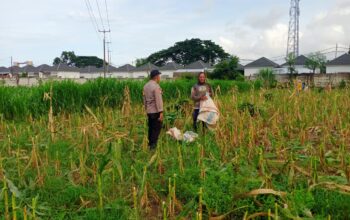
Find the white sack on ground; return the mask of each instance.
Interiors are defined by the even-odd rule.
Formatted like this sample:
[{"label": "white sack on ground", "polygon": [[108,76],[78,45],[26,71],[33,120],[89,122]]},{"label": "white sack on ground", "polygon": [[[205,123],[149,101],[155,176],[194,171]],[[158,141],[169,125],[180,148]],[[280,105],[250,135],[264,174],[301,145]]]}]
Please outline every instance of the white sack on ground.
[{"label": "white sack on ground", "polygon": [[177,141],[183,140],[183,136],[180,130],[175,127],[170,129],[166,132],[166,133],[173,137],[174,139],[179,140]]},{"label": "white sack on ground", "polygon": [[175,140],[182,141],[182,140],[189,143],[193,142],[198,136],[199,135],[191,131],[186,131],[183,135],[181,132],[178,128],[174,127],[174,128],[169,129],[166,133],[174,138]]}]

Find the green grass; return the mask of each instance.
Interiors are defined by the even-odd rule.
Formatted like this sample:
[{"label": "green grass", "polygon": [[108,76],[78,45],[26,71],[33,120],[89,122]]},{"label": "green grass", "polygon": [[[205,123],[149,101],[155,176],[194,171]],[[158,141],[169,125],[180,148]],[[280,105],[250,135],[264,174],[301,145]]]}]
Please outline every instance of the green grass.
[{"label": "green grass", "polygon": [[[37,198],[36,215],[42,219],[163,219],[162,201],[165,202],[167,219],[176,218],[194,219],[199,211],[199,189],[203,188],[202,209],[203,219],[223,215],[228,219],[243,219],[244,214],[278,212],[280,219],[327,219],[328,215],[333,219],[349,219],[350,202],[349,177],[349,139],[350,107],[348,90],[335,90],[331,92],[317,91],[295,95],[289,90],[254,90],[250,84],[239,91],[231,89],[237,82],[211,81],[215,88],[219,84],[222,91],[215,98],[222,114],[217,131],[200,133],[200,137],[195,143],[187,144],[175,141],[165,134],[166,128],[176,126],[183,130],[191,130],[192,102],[186,102],[192,82],[183,81],[163,82],[164,98],[167,118],[157,150],[153,152],[144,149],[147,132],[146,119],[141,100],[140,92],[144,81],[125,81],[103,80],[80,85],[67,81],[53,86],[54,97],[62,97],[54,102],[54,137],[51,136],[47,109],[38,109],[33,119],[29,117],[32,113],[30,102],[35,106],[49,107],[42,99],[43,93],[50,90],[50,84],[32,88],[16,88],[0,87],[2,91],[13,93],[6,101],[28,96],[25,102],[14,102],[10,116],[17,120],[0,119],[0,177],[3,182],[5,176],[12,184],[8,184],[8,199],[16,192],[17,218],[22,220],[25,206],[30,214],[33,210],[32,199]],[[129,87],[132,104],[129,115],[124,115],[120,107],[124,92],[122,85]],[[282,192],[282,196],[264,193],[251,197],[246,193],[262,188],[267,188]],[[4,190],[0,198],[0,213],[5,213]],[[83,105],[87,101],[92,108],[92,113],[84,111]],[[175,194],[177,202],[173,213],[169,211]],[[251,115],[248,103],[260,111]],[[18,113],[29,112],[20,120]],[[13,213],[10,201],[9,214],[11,218]],[[179,96],[174,92],[174,88],[179,88]],[[102,209],[98,207],[102,194]],[[101,186],[97,179],[101,174]],[[111,96],[107,101],[102,97]],[[132,196],[135,187],[136,197]]]},{"label": "green grass", "polygon": [[[50,82],[32,88],[26,87],[8,87],[0,86],[0,115],[7,119],[24,119],[30,116],[35,118],[48,113],[49,107],[49,101],[44,99],[44,94],[49,93],[52,85],[53,91],[53,109],[55,114],[62,113],[80,112],[85,110],[84,105],[94,108],[101,107],[120,107],[124,99],[124,88],[129,87],[132,102],[139,103],[142,101],[142,91],[145,81],[123,81],[111,79],[96,79],[83,84],[79,84],[72,81]],[[188,98],[192,87],[195,82],[187,80],[178,80],[174,81],[166,81],[161,83],[164,99],[169,100],[184,99]],[[247,92],[254,88],[259,89],[261,86],[259,82],[254,84],[249,82],[223,81],[214,80],[210,82],[215,91],[220,88],[219,92],[223,95],[230,93],[234,87],[241,92]]]}]

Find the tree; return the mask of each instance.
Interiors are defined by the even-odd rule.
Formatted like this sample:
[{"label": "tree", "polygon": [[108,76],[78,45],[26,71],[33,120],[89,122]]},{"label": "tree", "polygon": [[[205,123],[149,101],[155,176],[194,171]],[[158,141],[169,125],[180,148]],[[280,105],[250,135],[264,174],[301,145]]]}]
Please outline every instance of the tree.
[{"label": "tree", "polygon": [[73,65],[76,59],[76,56],[74,52],[72,51],[64,51],[62,52],[60,57],[56,57],[53,64],[58,65],[56,64],[62,63],[67,64],[69,66],[75,66]]},{"label": "tree", "polygon": [[217,64],[216,64],[214,69],[212,73],[209,75],[211,78],[220,79],[230,79],[234,80],[242,78],[242,75],[238,70],[237,71],[238,67],[239,58],[235,56],[231,56],[227,59],[223,60]]},{"label": "tree", "polygon": [[288,69],[289,75],[291,79],[296,75],[298,74],[295,68],[296,57],[295,56],[293,53],[290,53],[286,58],[286,62],[288,66]]},{"label": "tree", "polygon": [[53,62],[53,65],[57,65],[61,63],[63,63],[69,66],[73,66],[81,68],[88,66],[94,66],[99,68],[103,66],[103,60],[95,56],[76,56],[74,52],[72,51],[63,51],[60,57],[56,57]]},{"label": "tree", "polygon": [[313,53],[309,55],[305,65],[305,67],[313,71],[312,72],[314,75],[316,71],[316,69],[318,69],[319,68],[322,74],[323,73],[325,72],[326,61],[326,57],[322,54],[318,52],[319,53]]},{"label": "tree", "polygon": [[60,58],[58,57],[56,57],[53,62],[53,65],[57,65],[61,63],[62,62]]},{"label": "tree", "polygon": [[140,58],[136,59],[136,61],[135,66],[138,67],[142,66],[143,65],[148,63],[147,59],[145,58]]},{"label": "tree", "polygon": [[170,61],[172,61],[184,65],[186,65],[196,61],[200,60],[204,62],[209,63],[209,62],[214,64],[229,57],[229,54],[224,51],[222,47],[209,40],[193,39],[189,39],[191,40],[187,40],[175,43],[175,45],[167,49],[162,50],[152,54],[146,58],[147,61],[156,65],[161,66]]},{"label": "tree", "polygon": [[[74,66],[81,68],[88,66],[94,66],[98,68],[103,67],[103,59],[101,59],[95,56],[77,56],[75,60],[74,61]],[[106,65],[108,64],[107,62]]]},{"label": "tree", "polygon": [[262,69],[259,71],[258,78],[259,80],[263,81],[264,87],[267,88],[275,88],[277,85],[277,81],[274,73],[272,69],[266,68],[268,69]]}]

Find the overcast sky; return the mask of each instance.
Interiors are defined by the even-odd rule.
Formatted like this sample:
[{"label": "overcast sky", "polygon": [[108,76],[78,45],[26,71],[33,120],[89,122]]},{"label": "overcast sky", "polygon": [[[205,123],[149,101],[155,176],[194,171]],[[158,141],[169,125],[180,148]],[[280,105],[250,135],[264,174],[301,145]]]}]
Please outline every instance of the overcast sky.
[{"label": "overcast sky", "polygon": [[[154,52],[170,47],[176,42],[191,38],[199,38],[212,40],[223,47],[227,52],[237,55],[242,59],[253,59],[265,56],[270,58],[286,54],[289,11],[290,0],[139,0],[107,0],[111,32],[110,36],[112,55],[112,63],[116,65],[131,63],[137,58],[145,57]],[[9,66],[11,54],[15,61],[33,60],[35,66],[43,63],[52,64],[52,60],[64,50],[74,51],[78,55],[93,55],[102,57],[102,34],[97,34],[91,21],[86,5],[86,0],[0,0],[0,65]],[[301,32],[300,45],[301,53],[307,53],[333,47],[336,43],[348,47],[350,43],[350,0],[301,0],[301,16],[300,20]],[[93,0],[89,0],[100,29],[103,29],[98,13],[96,1],[98,1],[105,28],[108,29],[104,0]]]}]

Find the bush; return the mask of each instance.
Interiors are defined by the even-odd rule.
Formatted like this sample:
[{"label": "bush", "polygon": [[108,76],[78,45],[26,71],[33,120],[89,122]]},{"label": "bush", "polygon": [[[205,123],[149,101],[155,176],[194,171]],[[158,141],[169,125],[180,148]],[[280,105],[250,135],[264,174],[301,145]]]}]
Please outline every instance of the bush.
[{"label": "bush", "polygon": [[265,88],[275,88],[277,85],[277,81],[275,77],[274,73],[272,69],[261,69],[258,75],[258,79],[262,80],[263,84]]},{"label": "bush", "polygon": [[233,80],[242,79],[242,74],[237,70],[239,61],[238,57],[231,57],[227,59],[222,61],[216,65],[215,64],[215,68],[212,73],[209,74],[209,77],[215,79],[229,79]]},{"label": "bush", "polygon": [[339,85],[340,90],[341,89],[345,89],[347,85],[346,81],[344,80],[342,80]]}]

